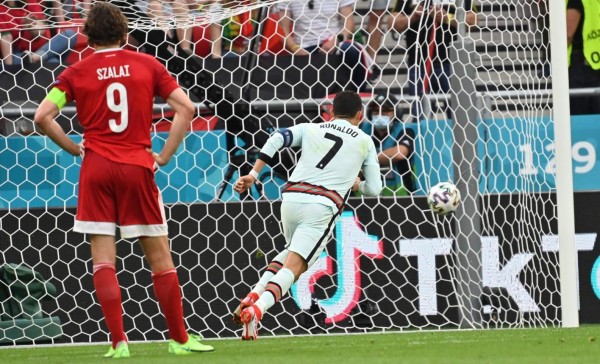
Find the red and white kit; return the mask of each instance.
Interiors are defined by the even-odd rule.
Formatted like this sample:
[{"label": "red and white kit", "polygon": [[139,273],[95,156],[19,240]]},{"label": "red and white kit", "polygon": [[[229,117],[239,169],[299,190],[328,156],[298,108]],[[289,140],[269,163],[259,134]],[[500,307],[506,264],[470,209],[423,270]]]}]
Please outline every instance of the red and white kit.
[{"label": "red and white kit", "polygon": [[80,122],[84,129],[85,150],[86,154],[82,164],[79,187],[78,208],[74,231],[92,234],[115,235],[116,225],[120,225],[122,237],[126,238],[167,235],[167,226],[161,197],[154,180],[155,161],[146,149],[151,147],[150,131],[153,111],[153,96],[159,96],[165,99],[179,86],[168,73],[164,66],[151,56],[120,49],[106,49],[95,53],[65,70],[57,79],[53,85],[66,93],[68,101],[75,101]]}]

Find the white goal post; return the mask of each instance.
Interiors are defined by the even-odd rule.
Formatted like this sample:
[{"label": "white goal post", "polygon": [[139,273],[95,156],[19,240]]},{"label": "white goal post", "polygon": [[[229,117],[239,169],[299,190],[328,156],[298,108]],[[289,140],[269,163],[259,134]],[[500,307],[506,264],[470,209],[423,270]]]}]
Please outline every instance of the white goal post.
[{"label": "white goal post", "polygon": [[557,206],[559,241],[559,258],[561,265],[561,273],[560,277],[561,285],[562,322],[563,327],[579,327],[577,280],[577,262],[575,240],[572,167],[571,145],[571,123],[570,118],[567,45],[565,33],[566,25],[566,11],[562,3],[550,1],[550,34],[552,57],[553,98],[554,102],[553,113],[554,120],[557,167]]}]

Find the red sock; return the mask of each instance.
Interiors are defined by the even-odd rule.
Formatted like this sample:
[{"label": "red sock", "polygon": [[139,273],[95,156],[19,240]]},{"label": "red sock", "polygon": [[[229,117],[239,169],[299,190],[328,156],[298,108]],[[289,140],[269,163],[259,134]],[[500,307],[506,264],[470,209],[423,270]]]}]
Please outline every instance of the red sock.
[{"label": "red sock", "polygon": [[121,291],[116,275],[114,264],[107,263],[93,265],[93,274],[94,286],[96,291],[96,295],[104,316],[106,324],[111,335],[113,348],[116,348],[116,344],[122,341],[127,341],[124,330],[122,314]]},{"label": "red sock", "polygon": [[188,335],[186,331],[183,316],[183,312],[182,297],[177,274],[175,268],[152,274],[155,295],[160,305],[167,322],[170,338],[180,343],[186,343],[188,339]]}]

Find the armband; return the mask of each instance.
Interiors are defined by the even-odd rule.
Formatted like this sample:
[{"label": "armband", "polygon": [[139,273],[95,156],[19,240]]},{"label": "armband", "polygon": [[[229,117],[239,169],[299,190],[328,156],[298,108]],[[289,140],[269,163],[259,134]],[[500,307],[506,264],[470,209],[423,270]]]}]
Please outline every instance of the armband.
[{"label": "armband", "polygon": [[45,99],[49,100],[57,106],[59,110],[63,108],[65,105],[67,101],[65,92],[55,87],[48,93],[48,94]]},{"label": "armband", "polygon": [[293,134],[291,130],[287,129],[277,131],[282,135],[284,141],[282,147],[289,147],[292,145],[293,139]]},{"label": "armband", "polygon": [[450,25],[452,20],[456,18],[455,17],[454,14],[450,13],[447,13],[447,24]]},{"label": "armband", "polygon": [[255,178],[255,180],[258,180],[258,174],[253,168],[249,173],[249,175]]}]

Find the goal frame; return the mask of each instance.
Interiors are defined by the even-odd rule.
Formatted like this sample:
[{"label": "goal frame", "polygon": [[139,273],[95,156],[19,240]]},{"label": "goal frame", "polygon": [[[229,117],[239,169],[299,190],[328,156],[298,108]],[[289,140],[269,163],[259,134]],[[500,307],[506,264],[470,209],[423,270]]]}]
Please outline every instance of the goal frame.
[{"label": "goal frame", "polygon": [[557,212],[558,222],[560,277],[560,288],[562,319],[562,327],[579,327],[578,311],[577,270],[577,252],[575,244],[573,181],[571,147],[571,127],[569,97],[569,87],[566,30],[566,7],[564,1],[549,1],[551,54],[552,60],[551,74],[552,78],[553,113],[555,136]]}]

